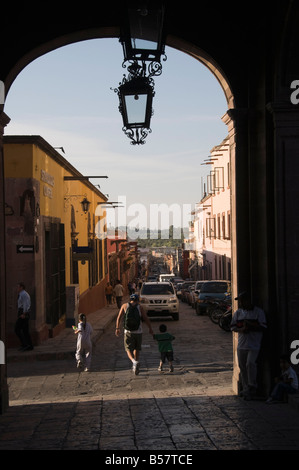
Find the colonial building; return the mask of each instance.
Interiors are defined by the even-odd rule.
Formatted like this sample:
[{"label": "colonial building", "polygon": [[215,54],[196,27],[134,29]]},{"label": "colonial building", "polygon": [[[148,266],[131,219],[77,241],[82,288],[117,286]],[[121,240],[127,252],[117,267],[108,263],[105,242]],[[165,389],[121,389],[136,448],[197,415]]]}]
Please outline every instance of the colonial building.
[{"label": "colonial building", "polygon": [[17,302],[16,282],[24,282],[32,300],[32,310],[30,327],[35,345],[56,334],[73,319],[76,308],[87,314],[100,308],[105,302],[104,290],[108,273],[106,240],[101,240],[95,235],[98,218],[96,214],[97,203],[107,201],[106,197],[40,136],[5,136],[4,143],[5,192],[6,222],[6,253],[8,266],[7,275],[7,347],[17,344],[14,329],[17,312],[16,308]]},{"label": "colonial building", "polygon": [[231,279],[231,225],[230,214],[231,208],[230,204],[231,200],[230,187],[230,169],[229,146],[228,138],[219,145],[214,147],[211,151],[211,156],[208,163],[212,166],[207,179],[206,186],[206,191],[203,198],[197,206],[195,211],[193,235],[194,239],[194,248],[198,265],[199,279]]},{"label": "colonial building", "polygon": [[185,249],[189,251],[189,265],[188,270],[190,279],[198,280],[221,279],[231,280],[231,221],[230,217],[231,207],[230,176],[230,160],[228,139],[225,139],[221,144],[214,147],[211,151],[211,155],[208,162],[211,168],[204,185],[204,193],[200,202],[196,204],[195,208],[192,212],[192,217],[189,228],[189,238],[184,245]]},{"label": "colonial building", "polygon": [[126,231],[114,230],[109,234],[108,230],[107,245],[109,270],[109,281],[112,286],[116,285],[116,280],[120,280],[123,286],[127,290],[128,282],[133,282],[137,279],[139,272],[138,268],[139,262],[137,247],[137,242],[129,240],[128,236]]}]

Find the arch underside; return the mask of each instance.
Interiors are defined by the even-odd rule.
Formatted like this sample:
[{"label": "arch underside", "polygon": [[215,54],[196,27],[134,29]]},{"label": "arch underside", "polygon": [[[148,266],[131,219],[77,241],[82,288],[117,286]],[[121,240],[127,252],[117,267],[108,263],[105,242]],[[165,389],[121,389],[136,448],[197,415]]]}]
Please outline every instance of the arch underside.
[{"label": "arch underside", "polygon": [[[120,32],[119,27],[111,27],[107,28],[98,28],[75,32],[64,36],[59,37],[43,44],[35,48],[23,56],[11,70],[6,78],[5,83],[6,97],[12,84],[20,72],[30,63],[39,57],[61,47],[83,41],[105,38],[119,38]],[[198,47],[174,36],[168,35],[166,41],[166,45],[189,55],[200,62],[207,67],[216,78],[223,90],[227,101],[228,109],[235,107],[234,99],[231,87],[224,73],[209,54]]]}]

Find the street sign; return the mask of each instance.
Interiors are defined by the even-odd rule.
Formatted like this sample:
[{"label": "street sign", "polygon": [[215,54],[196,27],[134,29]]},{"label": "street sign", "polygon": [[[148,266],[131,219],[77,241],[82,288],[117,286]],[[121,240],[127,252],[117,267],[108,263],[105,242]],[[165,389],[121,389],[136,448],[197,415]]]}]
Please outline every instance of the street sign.
[{"label": "street sign", "polygon": [[17,253],[34,253],[34,245],[17,245]]},{"label": "street sign", "polygon": [[92,247],[86,246],[74,246],[73,249],[73,253],[91,253],[93,251]]}]

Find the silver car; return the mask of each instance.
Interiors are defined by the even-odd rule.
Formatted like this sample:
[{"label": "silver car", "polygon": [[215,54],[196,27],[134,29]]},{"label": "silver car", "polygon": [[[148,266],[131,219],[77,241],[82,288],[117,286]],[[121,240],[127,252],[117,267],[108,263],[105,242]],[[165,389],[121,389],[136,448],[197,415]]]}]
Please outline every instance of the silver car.
[{"label": "silver car", "polygon": [[145,282],[142,286],[140,294],[140,302],[144,310],[149,317],[154,316],[160,317],[161,316],[172,316],[173,320],[179,320],[179,301],[176,294],[173,284],[169,282]]}]

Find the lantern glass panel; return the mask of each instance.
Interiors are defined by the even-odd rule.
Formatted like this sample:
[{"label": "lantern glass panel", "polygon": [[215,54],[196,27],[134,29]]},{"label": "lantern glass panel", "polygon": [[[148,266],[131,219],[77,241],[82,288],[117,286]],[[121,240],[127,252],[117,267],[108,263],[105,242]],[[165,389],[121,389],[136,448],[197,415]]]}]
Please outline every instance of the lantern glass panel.
[{"label": "lantern glass panel", "polygon": [[128,13],[127,22],[125,25],[124,23],[121,41],[123,45],[125,60],[153,60],[160,61],[161,54],[164,54],[164,36],[163,31],[164,7],[163,7],[156,9],[136,8],[129,8]]},{"label": "lantern glass panel", "polygon": [[132,48],[136,50],[142,50],[155,51],[157,48],[157,43],[156,43],[152,41],[144,40],[145,39],[132,38],[131,41]]},{"label": "lantern glass panel", "polygon": [[127,116],[128,124],[129,125],[137,124],[144,125],[146,117],[147,104],[148,94],[136,94],[134,95],[125,95],[125,103]]}]

